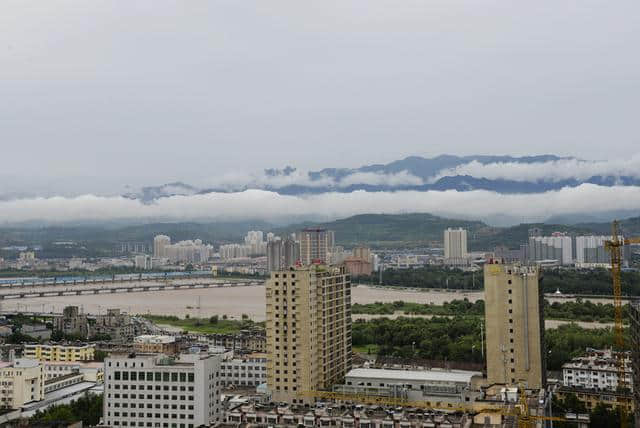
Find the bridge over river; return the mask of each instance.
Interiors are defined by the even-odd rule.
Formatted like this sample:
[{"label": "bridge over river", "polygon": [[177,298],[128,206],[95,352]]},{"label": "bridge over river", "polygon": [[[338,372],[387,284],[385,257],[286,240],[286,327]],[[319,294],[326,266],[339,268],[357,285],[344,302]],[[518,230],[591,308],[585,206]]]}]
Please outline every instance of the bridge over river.
[{"label": "bridge over river", "polygon": [[155,279],[89,282],[63,283],[40,285],[0,286],[0,300],[28,298],[43,298],[59,296],[73,296],[97,294],[130,293],[135,292],[152,292],[187,289],[198,289],[232,287],[242,287],[263,285],[264,281],[246,280],[214,279],[210,277],[204,278]]}]

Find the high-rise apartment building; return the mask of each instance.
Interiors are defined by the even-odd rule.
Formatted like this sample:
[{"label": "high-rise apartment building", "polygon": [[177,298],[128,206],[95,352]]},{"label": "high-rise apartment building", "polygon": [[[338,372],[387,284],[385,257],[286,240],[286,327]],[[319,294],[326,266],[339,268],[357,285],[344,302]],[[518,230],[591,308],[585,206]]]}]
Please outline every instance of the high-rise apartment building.
[{"label": "high-rise apartment building", "polygon": [[163,235],[158,235],[154,237],[153,246],[153,256],[157,258],[161,258],[166,257],[165,252],[165,247],[171,245],[171,240],[169,236]]},{"label": "high-rise apartment building", "polygon": [[315,263],[319,263],[324,264],[329,263],[329,256],[334,244],[334,232],[324,229],[308,228],[299,232],[300,248],[300,252],[301,264],[308,265]]},{"label": "high-rise apartment building", "polygon": [[291,238],[283,240],[283,265],[285,269],[295,265],[299,262],[300,258],[300,243]]},{"label": "high-rise apartment building", "polygon": [[[606,242],[612,240],[612,236],[575,236],[576,250],[575,262],[577,267],[600,267],[611,268],[611,254],[606,248]],[[628,245],[622,247],[622,252],[623,264],[628,263],[630,256],[630,248]],[[624,236],[619,236],[620,241],[624,240]]]},{"label": "high-rise apartment building", "polygon": [[487,377],[490,384],[523,385],[530,389],[543,388],[546,384],[546,374],[544,344],[544,319],[542,313],[542,295],[539,289],[539,272],[538,267],[491,263],[484,266],[484,280],[487,359]]},{"label": "high-rise apartment building", "polygon": [[569,265],[573,263],[573,258],[572,241],[571,237],[560,233],[555,233],[551,236],[529,236],[529,248],[528,255],[529,261],[555,260],[562,265]]},{"label": "high-rise apartment building", "polygon": [[274,239],[267,242],[267,267],[269,272],[281,270],[283,266],[283,242],[279,239]]},{"label": "high-rise apartment building", "polygon": [[467,230],[460,228],[456,229],[448,228],[444,232],[444,255],[445,259],[464,259],[468,256],[467,247]]},{"label": "high-rise apartment building", "polygon": [[269,359],[267,366],[267,383],[273,401],[297,403],[309,402],[310,398],[300,395],[305,391],[330,389],[334,385],[342,382],[346,373],[351,369],[352,352],[351,347],[351,295],[350,278],[344,267],[317,265],[272,272],[266,288],[266,314],[267,352]]},{"label": "high-rise apartment building", "polygon": [[219,391],[221,356],[208,354],[182,354],[177,360],[161,354],[113,355],[106,359],[104,378],[105,382],[103,411],[104,425],[110,426],[149,427],[174,427],[193,428],[215,424],[223,420]]}]

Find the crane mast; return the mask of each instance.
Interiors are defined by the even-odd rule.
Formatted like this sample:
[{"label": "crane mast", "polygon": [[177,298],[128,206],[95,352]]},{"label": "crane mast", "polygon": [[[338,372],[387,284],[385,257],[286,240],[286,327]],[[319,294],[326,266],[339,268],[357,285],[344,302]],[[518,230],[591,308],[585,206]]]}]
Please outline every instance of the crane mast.
[{"label": "crane mast", "polygon": [[[611,271],[613,286],[613,291],[615,315],[615,341],[617,349],[616,356],[616,365],[618,381],[618,389],[624,392],[628,387],[625,376],[624,331],[623,319],[622,288],[621,282],[622,254],[623,246],[640,242],[640,238],[624,238],[620,234],[618,221],[614,220],[612,224],[612,238],[604,244],[610,253],[611,261]],[[621,428],[628,428],[628,423],[626,408],[621,408]]]}]

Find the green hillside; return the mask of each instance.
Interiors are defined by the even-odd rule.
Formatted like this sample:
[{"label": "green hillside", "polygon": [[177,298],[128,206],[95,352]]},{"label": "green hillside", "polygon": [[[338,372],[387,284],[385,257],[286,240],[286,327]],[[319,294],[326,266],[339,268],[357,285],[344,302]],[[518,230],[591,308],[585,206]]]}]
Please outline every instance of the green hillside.
[{"label": "green hillside", "polygon": [[277,231],[280,235],[297,231],[305,227],[317,227],[335,230],[336,240],[339,245],[350,246],[364,244],[374,247],[390,246],[407,247],[437,245],[442,239],[443,230],[449,227],[462,227],[474,232],[490,233],[491,228],[483,223],[478,221],[447,219],[428,214],[415,214],[388,215],[382,214],[370,214],[358,215],[330,222],[315,224],[307,223],[288,226]]},{"label": "green hillside", "polygon": [[[443,231],[448,227],[462,227],[468,230],[470,251],[491,250],[498,245],[505,245],[516,249],[520,244],[528,242],[529,229],[535,227],[541,229],[544,236],[556,232],[564,232],[572,235],[589,234],[610,234],[610,223],[588,223],[571,226],[565,225],[540,223],[532,224],[522,224],[510,227],[491,227],[482,222],[456,219],[448,219],[428,214],[415,214],[393,215],[373,214],[358,215],[326,223],[304,223],[285,227],[274,231],[281,235],[297,231],[306,227],[317,227],[335,230],[337,243],[349,247],[357,245],[367,245],[373,247],[404,247],[437,246],[442,245]],[[640,217],[621,221],[625,234],[640,235]]]}]

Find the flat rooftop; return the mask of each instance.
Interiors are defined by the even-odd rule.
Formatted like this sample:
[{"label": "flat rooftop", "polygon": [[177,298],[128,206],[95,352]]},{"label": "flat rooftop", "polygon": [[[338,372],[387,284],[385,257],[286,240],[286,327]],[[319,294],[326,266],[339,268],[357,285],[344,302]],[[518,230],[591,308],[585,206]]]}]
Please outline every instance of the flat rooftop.
[{"label": "flat rooftop", "polygon": [[470,383],[473,376],[482,376],[482,373],[478,372],[458,370],[402,370],[386,369],[364,368],[357,368],[350,371],[346,374],[346,378],[375,379],[430,382],[436,381],[443,382],[453,382]]}]

